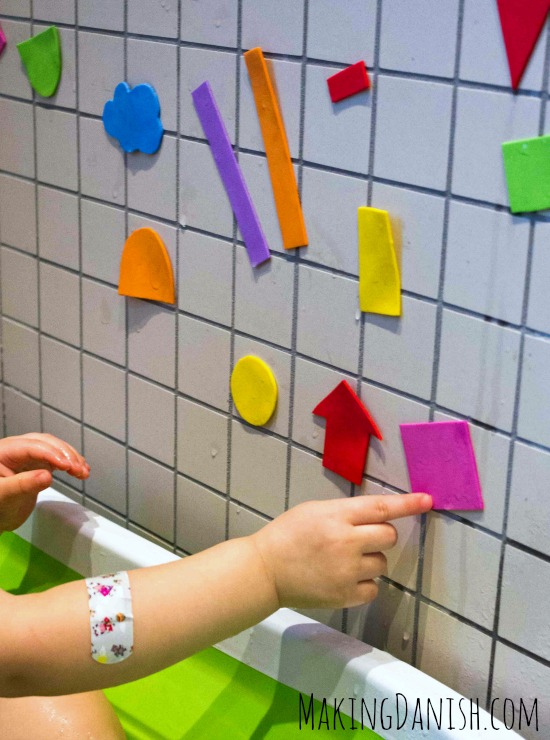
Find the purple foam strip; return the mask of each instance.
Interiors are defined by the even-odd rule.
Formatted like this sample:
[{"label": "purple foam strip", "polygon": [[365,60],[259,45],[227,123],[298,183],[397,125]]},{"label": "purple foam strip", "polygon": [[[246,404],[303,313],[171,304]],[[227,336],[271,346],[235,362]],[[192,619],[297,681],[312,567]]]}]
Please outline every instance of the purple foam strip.
[{"label": "purple foam strip", "polygon": [[209,83],[205,81],[191,93],[196,111],[210,145],[215,162],[229,199],[250,258],[251,264],[255,267],[271,257],[270,251],[257,214],[241,170],[232,148],[229,137]]}]

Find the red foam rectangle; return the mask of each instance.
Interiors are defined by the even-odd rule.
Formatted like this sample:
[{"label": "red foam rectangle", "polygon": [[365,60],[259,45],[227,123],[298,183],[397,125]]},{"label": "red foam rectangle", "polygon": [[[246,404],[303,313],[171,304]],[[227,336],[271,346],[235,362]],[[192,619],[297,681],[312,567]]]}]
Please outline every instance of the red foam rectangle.
[{"label": "red foam rectangle", "polygon": [[333,75],[327,79],[328,88],[332,102],[337,102],[348,97],[370,88],[370,80],[365,63],[362,60]]}]

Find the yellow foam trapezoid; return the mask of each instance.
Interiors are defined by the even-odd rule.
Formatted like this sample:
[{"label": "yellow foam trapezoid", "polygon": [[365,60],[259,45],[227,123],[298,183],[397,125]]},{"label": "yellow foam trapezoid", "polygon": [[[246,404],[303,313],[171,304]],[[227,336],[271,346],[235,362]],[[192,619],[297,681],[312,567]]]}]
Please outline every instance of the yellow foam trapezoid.
[{"label": "yellow foam trapezoid", "polygon": [[243,419],[255,426],[260,426],[266,424],[273,414],[277,403],[278,389],[275,377],[270,367],[262,360],[256,356],[248,355],[239,359],[234,368],[231,377],[231,392],[236,408]]},{"label": "yellow foam trapezoid", "polygon": [[124,247],[121,259],[118,291],[121,295],[175,304],[175,294],[173,270],[170,258],[164,243],[156,231],[148,227],[136,229],[128,238]]},{"label": "yellow foam trapezoid", "polygon": [[359,298],[361,311],[396,316],[401,315],[401,283],[388,211],[369,207],[358,207],[359,279]]}]

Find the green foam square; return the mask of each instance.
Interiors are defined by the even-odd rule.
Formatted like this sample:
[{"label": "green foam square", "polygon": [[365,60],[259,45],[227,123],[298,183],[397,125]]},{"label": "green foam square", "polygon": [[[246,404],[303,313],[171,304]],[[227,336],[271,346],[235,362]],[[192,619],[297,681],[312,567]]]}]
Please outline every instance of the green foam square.
[{"label": "green foam square", "polygon": [[503,157],[509,196],[510,208],[513,213],[522,212],[531,212],[550,208],[550,135],[502,143]]}]

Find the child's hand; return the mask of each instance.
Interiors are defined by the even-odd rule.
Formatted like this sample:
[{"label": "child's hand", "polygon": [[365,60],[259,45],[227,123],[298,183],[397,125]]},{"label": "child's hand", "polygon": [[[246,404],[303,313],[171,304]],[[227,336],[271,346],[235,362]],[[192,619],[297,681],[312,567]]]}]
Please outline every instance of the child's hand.
[{"label": "child's hand", "polygon": [[356,606],[373,600],[377,596],[378,586],[372,579],[386,573],[386,556],[380,551],[392,548],[397,542],[397,531],[387,520],[427,512],[433,504],[428,494],[386,494],[381,495],[362,495],[348,499],[306,502],[291,509],[278,517],[252,536],[277,593],[280,606],[335,608]]},{"label": "child's hand", "polygon": [[16,529],[24,523],[34,508],[38,493],[48,487],[52,480],[51,472],[56,469],[65,471],[78,478],[84,479],[89,476],[89,467],[84,459],[68,444],[49,434],[32,434],[10,437],[0,440],[0,532]]}]

